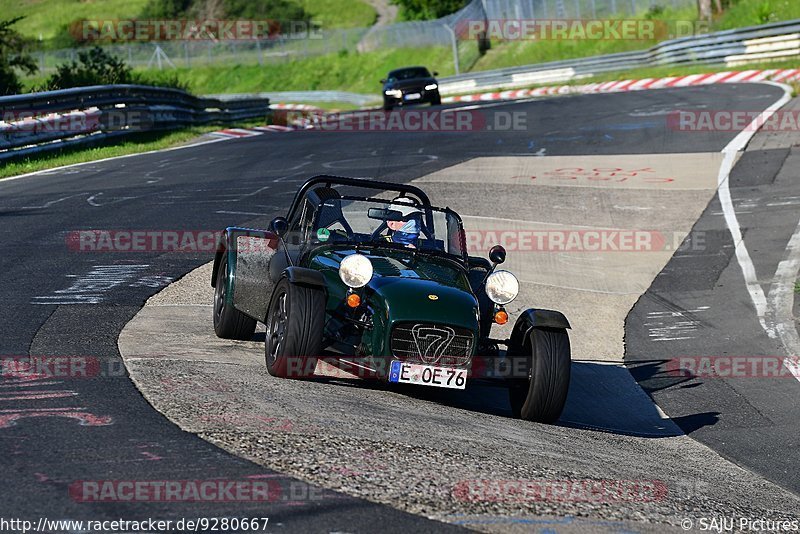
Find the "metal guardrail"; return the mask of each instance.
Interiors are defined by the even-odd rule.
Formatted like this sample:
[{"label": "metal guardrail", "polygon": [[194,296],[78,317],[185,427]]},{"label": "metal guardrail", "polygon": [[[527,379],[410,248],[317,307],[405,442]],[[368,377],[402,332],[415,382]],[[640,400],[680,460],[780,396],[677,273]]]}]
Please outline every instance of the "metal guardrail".
[{"label": "metal guardrail", "polygon": [[251,118],[266,117],[269,112],[269,98],[218,99],[197,97],[181,90],[137,85],[108,85],[75,88],[62,90],[0,97],[0,160],[48,150],[55,150],[69,146],[91,144],[104,139],[149,131],[156,131],[209,123],[228,123]]},{"label": "metal guardrail", "polygon": [[732,67],[746,64],[755,61],[777,60],[800,56],[800,19],[758,26],[717,32],[698,36],[686,37],[665,41],[647,50],[553,62],[474,73],[440,79],[440,91],[444,94],[454,94],[475,90],[503,88],[510,89],[538,84],[566,82],[609,72],[619,72],[636,68],[670,65],[721,64]]},{"label": "metal guardrail", "polygon": [[[236,93],[208,95],[208,98],[216,98],[227,101],[233,99],[251,98],[255,97],[262,98],[267,98],[272,102],[303,103],[320,103],[324,102],[329,103],[344,103],[360,107],[370,105],[378,104],[382,101],[379,92],[372,94],[366,94],[341,91],[332,91],[318,90],[316,91],[287,91],[271,92],[249,93]],[[380,86],[376,80],[376,87],[380,89]]]}]

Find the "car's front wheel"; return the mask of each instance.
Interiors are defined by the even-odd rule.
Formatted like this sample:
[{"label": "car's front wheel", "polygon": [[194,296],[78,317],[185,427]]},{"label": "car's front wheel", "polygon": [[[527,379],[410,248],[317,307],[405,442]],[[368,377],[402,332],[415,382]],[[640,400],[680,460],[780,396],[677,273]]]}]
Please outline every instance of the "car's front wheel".
[{"label": "car's front wheel", "polygon": [[436,96],[432,98],[431,103],[431,105],[436,106],[437,106],[441,105],[442,101],[441,100],[441,96],[438,94],[436,94]]},{"label": "car's front wheel", "polygon": [[227,254],[223,254],[222,260],[218,268],[213,305],[213,320],[215,333],[218,337],[226,339],[245,340],[252,339],[256,326],[256,321],[235,308],[227,299],[227,291],[228,265]]},{"label": "car's front wheel", "polygon": [[544,423],[552,423],[559,419],[566,402],[570,379],[571,361],[571,352],[569,338],[566,330],[561,328],[532,328],[522,347],[522,354],[511,354],[511,357],[524,357],[528,360],[524,367],[527,372],[527,379],[515,380],[509,387],[510,402],[514,415],[526,420]]},{"label": "car's front wheel", "polygon": [[265,354],[267,369],[271,375],[284,378],[302,378],[312,376],[322,347],[325,314],[325,294],[321,290],[305,286],[291,284],[288,279],[283,278],[275,288],[268,311],[266,322]]}]

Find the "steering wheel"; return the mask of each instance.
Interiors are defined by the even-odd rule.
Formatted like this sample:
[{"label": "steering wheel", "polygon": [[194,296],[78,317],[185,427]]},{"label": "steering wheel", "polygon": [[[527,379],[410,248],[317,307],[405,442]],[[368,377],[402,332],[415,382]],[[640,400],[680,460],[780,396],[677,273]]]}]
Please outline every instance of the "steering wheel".
[{"label": "steering wheel", "polygon": [[376,241],[381,236],[381,232],[388,228],[386,221],[383,221],[372,233],[370,237],[370,241]]}]

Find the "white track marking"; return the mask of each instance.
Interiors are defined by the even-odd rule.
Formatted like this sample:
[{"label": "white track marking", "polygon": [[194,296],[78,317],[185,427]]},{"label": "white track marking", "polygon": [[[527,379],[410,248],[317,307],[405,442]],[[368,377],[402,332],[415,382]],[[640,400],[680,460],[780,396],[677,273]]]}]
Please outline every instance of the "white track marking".
[{"label": "white track marking", "polygon": [[744,242],[735,210],[732,203],[729,186],[729,177],[738,152],[743,150],[758,130],[757,126],[762,124],[787,103],[791,100],[792,89],[788,86],[772,82],[763,82],[784,89],[784,95],[758,116],[723,149],[724,158],[719,173],[719,187],[718,192],[724,216],[735,246],[736,256],[744,277],[746,286],[755,307],[759,322],[769,337],[780,339],[790,357],[784,360],[784,364],[800,382],[800,367],[796,360],[800,354],[800,340],[792,317],[793,287],[800,270],[800,224],[788,243],[785,256],[779,265],[770,287],[769,301],[758,280],[754,265]]},{"label": "white track marking", "polygon": [[778,336],[790,355],[791,359],[784,359],[784,366],[800,381],[800,362],[798,358],[800,354],[800,338],[794,324],[793,312],[794,296],[794,285],[800,273],[800,223],[788,244],[784,258],[778,266],[769,293],[769,300],[771,316]]}]

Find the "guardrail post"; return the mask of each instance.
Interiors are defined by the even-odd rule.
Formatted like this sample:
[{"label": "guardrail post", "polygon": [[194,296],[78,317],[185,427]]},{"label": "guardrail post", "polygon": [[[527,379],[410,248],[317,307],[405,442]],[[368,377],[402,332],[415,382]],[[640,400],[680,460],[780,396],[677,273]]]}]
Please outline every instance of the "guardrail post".
[{"label": "guardrail post", "polygon": [[454,60],[455,74],[458,75],[460,74],[459,63],[458,49],[457,38],[454,30],[447,25],[448,24],[443,24],[443,26],[448,33],[450,34],[452,42],[453,60]]}]

